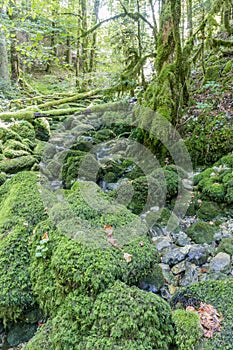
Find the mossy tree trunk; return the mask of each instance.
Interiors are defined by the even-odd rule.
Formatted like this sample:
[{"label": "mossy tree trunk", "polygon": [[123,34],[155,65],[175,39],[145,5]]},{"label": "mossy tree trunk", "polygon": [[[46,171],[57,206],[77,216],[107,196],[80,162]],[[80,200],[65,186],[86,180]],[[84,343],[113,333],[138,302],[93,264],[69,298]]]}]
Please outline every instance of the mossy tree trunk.
[{"label": "mossy tree trunk", "polygon": [[150,85],[147,90],[145,96],[148,104],[151,108],[174,124],[176,124],[177,116],[181,108],[183,102],[182,87],[185,83],[185,73],[182,67],[183,61],[180,33],[181,7],[181,0],[163,0],[162,5],[160,19],[160,26],[157,43],[157,55],[155,60],[156,78]]},{"label": "mossy tree trunk", "polygon": [[10,78],[8,64],[8,57],[6,41],[3,33],[0,32],[0,74],[0,89],[3,90],[3,91],[8,89],[10,85]]}]

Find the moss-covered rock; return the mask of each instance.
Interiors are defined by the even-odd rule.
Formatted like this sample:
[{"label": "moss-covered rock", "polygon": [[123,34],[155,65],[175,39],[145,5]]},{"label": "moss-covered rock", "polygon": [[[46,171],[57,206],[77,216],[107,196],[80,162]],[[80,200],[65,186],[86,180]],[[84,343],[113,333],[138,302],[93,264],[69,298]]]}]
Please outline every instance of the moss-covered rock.
[{"label": "moss-covered rock", "polygon": [[218,252],[224,252],[228,254],[233,255],[233,238],[223,238],[220,243],[218,247]]},{"label": "moss-covered rock", "polygon": [[6,181],[7,177],[5,173],[0,173],[0,186],[3,185],[4,182]]},{"label": "moss-covered rock", "polygon": [[213,242],[214,240],[214,234],[217,232],[218,228],[217,226],[211,225],[208,222],[198,221],[197,222],[193,224],[188,228],[187,228],[185,232],[195,243],[200,244],[207,243],[209,244]]},{"label": "moss-covered rock", "polygon": [[95,301],[91,298],[83,296],[78,297],[73,293],[68,296],[58,311],[57,315],[44,326],[29,343],[24,350],[38,349],[37,350],[43,349],[43,344],[50,344],[51,348],[63,350],[95,349],[122,349],[127,350],[139,349],[146,350],[159,349],[163,350],[168,349],[172,341],[173,335],[173,327],[170,307],[164,300],[155,295],[141,291],[137,288],[128,286],[121,282],[116,281],[114,285],[104,292],[98,295]]},{"label": "moss-covered rock", "polygon": [[51,133],[50,128],[50,126],[46,118],[42,117],[43,118],[37,118],[33,120],[33,124],[35,132],[35,137],[40,140],[43,141],[48,141],[50,137]]},{"label": "moss-covered rock", "polygon": [[172,299],[172,306],[177,304],[186,306],[189,305],[194,305],[198,306],[200,302],[204,302],[213,305],[219,313],[222,313],[223,319],[220,331],[215,333],[212,338],[204,340],[200,347],[207,350],[224,349],[231,350],[233,345],[232,334],[233,312],[233,306],[232,302],[233,296],[233,278],[228,278],[230,279],[225,279],[213,281],[206,281],[191,285],[187,287],[181,289],[176,293]]},{"label": "moss-covered rock", "polygon": [[200,323],[200,318],[198,314],[192,311],[187,311],[180,309],[178,309],[173,312],[172,317],[175,327],[175,337],[174,337],[177,349],[181,350],[185,350],[196,349],[200,341],[201,337],[203,333]]},{"label": "moss-covered rock", "polygon": [[78,151],[69,151],[62,167],[62,178],[65,188],[70,189],[73,184],[79,179],[94,181],[96,180],[98,171],[99,169],[99,165],[95,158],[92,154],[76,150]]},{"label": "moss-covered rock", "polygon": [[38,179],[35,173],[23,172],[16,175],[11,179],[5,182],[0,188],[0,233],[1,237],[0,244],[0,260],[2,268],[0,279],[0,287],[1,291],[0,302],[0,317],[7,321],[20,317],[25,310],[32,307],[35,302],[31,289],[31,285],[30,274],[28,269],[29,265],[29,253],[28,244],[34,226],[45,216],[44,211],[44,207],[39,193],[37,189],[37,183]]},{"label": "moss-covered rock", "polygon": [[194,183],[197,187],[197,189],[201,192],[203,199],[209,199],[215,202],[221,203],[225,203],[225,205],[232,204],[233,202],[233,180],[232,176],[233,170],[233,154],[228,155],[223,157],[210,168],[208,168],[199,174],[194,177]]},{"label": "moss-covered rock", "polygon": [[204,112],[199,114],[197,118],[190,119],[189,123],[186,127],[185,134],[188,135],[185,141],[187,147],[192,160],[194,166],[199,165],[213,164],[215,162],[221,157],[232,151],[233,125],[232,118],[227,118],[225,114],[219,114],[215,116],[210,119],[208,112]]},{"label": "moss-covered rock", "polygon": [[4,159],[0,161],[0,171],[7,173],[14,174],[20,171],[26,170],[30,170],[34,164],[35,164],[36,160],[33,156],[29,155],[28,156],[16,157],[18,158],[10,159]]},{"label": "moss-covered rock", "polygon": [[197,211],[197,215],[199,219],[204,220],[209,220],[221,215],[222,212],[220,207],[216,203],[208,201],[202,201],[198,210]]},{"label": "moss-covered rock", "polygon": [[10,128],[12,130],[18,134],[22,139],[28,139],[32,141],[35,141],[35,132],[34,128],[31,123],[27,122],[29,121],[22,120],[14,123]]}]

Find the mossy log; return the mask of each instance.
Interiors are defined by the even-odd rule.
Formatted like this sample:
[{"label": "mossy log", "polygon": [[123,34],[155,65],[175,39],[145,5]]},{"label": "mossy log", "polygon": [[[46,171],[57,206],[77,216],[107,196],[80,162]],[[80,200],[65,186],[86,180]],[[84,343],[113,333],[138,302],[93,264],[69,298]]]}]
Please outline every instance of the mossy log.
[{"label": "mossy log", "polygon": [[45,109],[51,107],[60,105],[64,104],[78,100],[82,100],[101,93],[107,92],[110,90],[108,89],[95,89],[97,90],[93,90],[86,92],[77,94],[73,96],[67,97],[60,99],[51,101],[38,105],[38,108],[41,109]]},{"label": "mossy log", "polygon": [[77,112],[78,108],[72,108],[57,110],[52,110],[46,111],[46,113],[40,112],[41,110],[45,110],[53,107],[65,104],[79,100],[84,100],[95,96],[101,94],[111,91],[111,89],[97,89],[86,92],[77,94],[64,98],[58,99],[34,106],[29,107],[18,111],[10,112],[4,112],[0,113],[0,120],[6,121],[10,121],[13,119],[19,120],[22,119],[27,120],[31,120],[37,117],[43,116],[62,115],[73,114],[71,113]]}]

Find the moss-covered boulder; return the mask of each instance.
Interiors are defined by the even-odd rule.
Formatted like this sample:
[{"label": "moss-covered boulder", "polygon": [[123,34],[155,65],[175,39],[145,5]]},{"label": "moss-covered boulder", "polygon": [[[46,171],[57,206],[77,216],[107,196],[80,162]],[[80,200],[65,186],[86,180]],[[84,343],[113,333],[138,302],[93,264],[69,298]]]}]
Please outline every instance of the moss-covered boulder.
[{"label": "moss-covered boulder", "polygon": [[227,238],[223,238],[220,243],[217,250],[219,252],[223,252],[231,255],[232,257],[233,255],[233,238],[231,237]]},{"label": "moss-covered boulder", "polygon": [[155,295],[141,291],[135,287],[130,287],[117,280],[113,286],[97,296],[96,300],[82,296],[78,297],[73,293],[68,296],[58,311],[57,315],[42,328],[29,343],[25,348],[25,350],[35,349],[40,350],[49,345],[52,348],[60,350],[102,349],[126,349],[131,350],[140,349],[145,350],[160,349],[162,350],[169,349],[174,334],[170,307],[163,299]]},{"label": "moss-covered boulder", "polygon": [[189,287],[181,288],[174,296],[171,302],[173,306],[176,305],[180,307],[190,305],[197,307],[200,305],[200,302],[204,302],[213,305],[218,312],[222,314],[223,318],[220,331],[219,332],[215,332],[212,338],[203,340],[201,346],[199,347],[207,350],[224,349],[232,349],[233,345],[232,333],[233,315],[233,306],[232,302],[233,296],[233,279],[231,278],[213,281],[210,280],[202,282],[188,286]]},{"label": "moss-covered boulder", "polygon": [[4,172],[10,174],[14,174],[24,170],[30,170],[35,163],[36,163],[36,159],[32,156],[30,155],[26,155],[24,156],[19,157],[12,159],[8,159],[6,158],[0,161],[0,172]]},{"label": "moss-covered boulder", "polygon": [[28,139],[32,141],[35,141],[35,131],[33,125],[27,121],[23,120],[21,120],[14,123],[14,124],[10,126],[10,129],[16,133],[23,139]]},{"label": "moss-covered boulder", "polygon": [[233,182],[232,178],[233,168],[233,153],[223,157],[210,168],[208,168],[199,174],[194,177],[194,183],[197,187],[197,189],[201,192],[203,199],[208,199],[215,202],[221,203],[225,203],[225,205],[233,204]]},{"label": "moss-covered boulder", "polygon": [[[200,113],[197,118],[190,119],[185,131],[188,136],[185,141],[187,147],[192,160],[194,166],[199,165],[213,164],[215,162],[221,157],[226,154],[232,151],[233,125],[232,118],[226,116],[225,113],[220,113],[214,116],[210,120],[209,112],[205,111]],[[211,112],[211,106],[210,109]]]},{"label": "moss-covered boulder", "polygon": [[48,141],[51,135],[50,127],[49,123],[46,118],[42,117],[43,118],[37,118],[33,120],[33,125],[35,132],[35,137],[40,140],[43,141]]},{"label": "moss-covered boulder", "polygon": [[204,220],[209,220],[221,215],[222,211],[218,204],[214,202],[208,201],[202,201],[197,211],[197,215],[199,219]]},{"label": "moss-covered boulder", "polygon": [[98,163],[94,156],[90,153],[85,152],[80,150],[73,150],[69,151],[64,161],[62,168],[62,178],[65,188],[70,189],[73,184],[79,179],[94,181],[97,179],[97,175],[99,167]]},{"label": "moss-covered boulder", "polygon": [[187,228],[185,232],[195,243],[200,244],[206,243],[211,244],[214,240],[214,235],[217,231],[218,230],[218,226],[214,225],[212,225],[208,222],[201,221],[197,221],[197,222],[193,224],[188,228]]},{"label": "moss-covered boulder", "polygon": [[14,320],[22,316],[26,309],[31,309],[36,302],[31,289],[31,285],[30,274],[28,268],[30,263],[29,250],[28,246],[33,227],[41,220],[45,217],[44,208],[40,195],[37,188],[37,183],[38,179],[35,173],[23,172],[16,175],[11,179],[5,182],[0,188],[0,260],[2,268],[0,279],[0,317],[6,321],[10,320]]}]

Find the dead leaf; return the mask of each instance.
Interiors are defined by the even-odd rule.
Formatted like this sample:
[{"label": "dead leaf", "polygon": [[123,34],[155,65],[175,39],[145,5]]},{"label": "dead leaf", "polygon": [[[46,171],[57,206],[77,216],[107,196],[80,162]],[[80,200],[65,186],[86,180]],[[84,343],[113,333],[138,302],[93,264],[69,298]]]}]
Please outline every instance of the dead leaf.
[{"label": "dead leaf", "polygon": [[203,303],[201,302],[198,310],[196,310],[192,307],[189,306],[185,309],[188,311],[194,311],[198,313],[200,317],[201,324],[203,328],[204,332],[204,337],[208,338],[212,337],[214,333],[221,330],[221,322],[223,319],[221,314],[219,314],[213,306],[209,304]]},{"label": "dead leaf", "polygon": [[42,240],[48,240],[49,239],[48,234],[49,233],[45,232],[42,237]]},{"label": "dead leaf", "polygon": [[126,262],[128,262],[128,263],[132,261],[132,255],[128,254],[129,253],[124,253],[124,260],[125,258]]},{"label": "dead leaf", "polygon": [[104,232],[109,236],[111,236],[113,231],[113,227],[110,225],[106,224],[104,227]]}]

